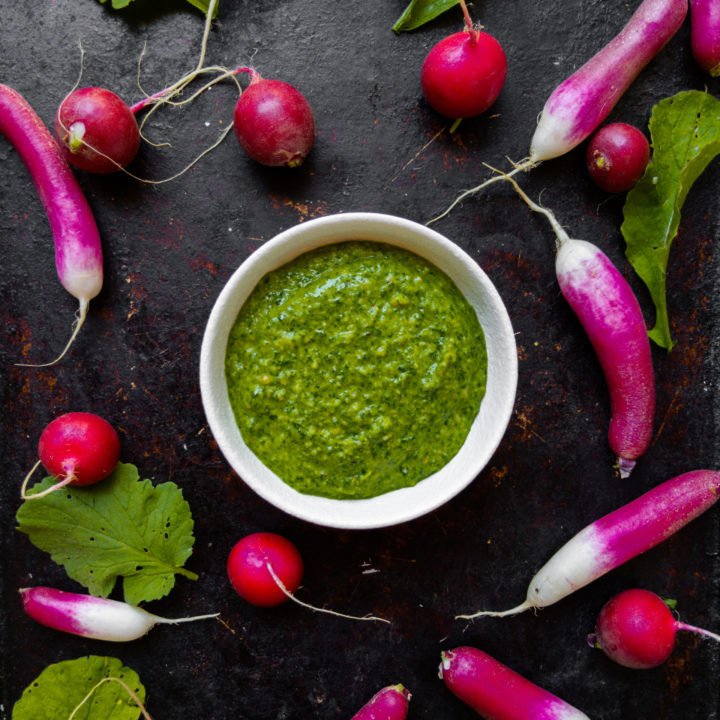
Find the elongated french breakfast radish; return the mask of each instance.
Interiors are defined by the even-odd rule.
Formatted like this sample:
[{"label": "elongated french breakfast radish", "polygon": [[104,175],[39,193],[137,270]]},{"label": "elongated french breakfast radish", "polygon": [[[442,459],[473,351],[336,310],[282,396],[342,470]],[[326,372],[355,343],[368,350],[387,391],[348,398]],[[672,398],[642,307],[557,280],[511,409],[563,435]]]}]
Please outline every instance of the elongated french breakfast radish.
[{"label": "elongated french breakfast radish", "polygon": [[442,653],[439,674],[448,689],[481,716],[489,720],[589,720],[587,715],[550,692],[540,687],[479,649],[473,647],[463,646]]},{"label": "elongated french breakfast radish", "polygon": [[79,309],[70,339],[60,355],[48,365],[59,361],[65,354],[75,338],[87,315],[89,303],[100,292],[103,282],[102,254],[99,231],[90,206],[78,182],[47,127],[25,99],[15,90],[0,83],[0,130],[13,145],[28,168],[48,217],[55,244],[55,258],[58,277],[65,289],[79,301]]},{"label": "elongated french breakfast radish", "polygon": [[352,716],[351,720],[406,720],[411,695],[402,684],[398,684],[385,687],[376,693],[357,713]]},{"label": "elongated french breakfast radish", "polygon": [[552,212],[532,201],[513,179],[506,176],[520,196],[531,209],[546,216],[556,236],[556,274],[561,291],[581,322],[594,348],[606,378],[611,402],[611,416],[607,441],[616,456],[620,477],[628,477],[638,459],[648,448],[651,440],[655,407],[655,383],[649,339],[640,306],[630,286],[608,257],[595,245],[583,240],[572,239],[560,225]]},{"label": "elongated french breakfast radish", "polygon": [[720,76],[720,0],[690,0],[691,36],[691,49],[696,62],[713,76]]},{"label": "elongated french breakfast radish", "polygon": [[42,586],[20,589],[24,610],[34,620],[48,627],[87,638],[117,642],[131,641],[143,636],[157,624],[174,624],[218,617],[218,613],[173,619],[157,616],[139,607],[119,601],[59,590]]},{"label": "elongated french breakfast radish", "polygon": [[542,608],[555,603],[620,565],[652,548],[675,533],[695,518],[713,506],[720,496],[720,471],[701,469],[682,474],[664,482],[634,500],[588,525],[562,546],[536,574],[530,582],[525,602],[511,609],[499,612],[484,611],[458,617],[467,619],[485,615],[496,616],[515,615],[531,608]]}]

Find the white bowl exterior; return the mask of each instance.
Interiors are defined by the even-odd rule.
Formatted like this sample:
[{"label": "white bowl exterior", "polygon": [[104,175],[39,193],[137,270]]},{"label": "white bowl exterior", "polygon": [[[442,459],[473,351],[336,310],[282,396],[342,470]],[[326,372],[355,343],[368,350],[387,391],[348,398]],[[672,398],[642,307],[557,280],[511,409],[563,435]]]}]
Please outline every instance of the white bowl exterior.
[{"label": "white bowl exterior", "polygon": [[[200,386],[203,405],[210,428],[225,458],[243,481],[267,501],[289,514],[320,525],[346,529],[367,529],[388,526],[408,521],[430,512],[449,500],[471,483],[488,463],[503,437],[513,410],[517,385],[518,361],[513,329],[506,309],[494,285],[473,259],[454,243],[430,228],[406,219],[377,213],[348,213],[322,217],[296,225],[269,240],[242,263],[223,288],[211,312],[203,338],[200,360]],[[245,445],[230,406],[225,375],[225,360],[228,335],[241,307],[259,280],[269,271],[316,247],[348,240],[363,240],[389,243],[409,250],[426,258],[449,276],[475,309],[485,334],[488,356],[487,388],[479,412],[461,449],[445,467],[413,486],[368,499],[338,500],[298,493],[268,469]]]}]

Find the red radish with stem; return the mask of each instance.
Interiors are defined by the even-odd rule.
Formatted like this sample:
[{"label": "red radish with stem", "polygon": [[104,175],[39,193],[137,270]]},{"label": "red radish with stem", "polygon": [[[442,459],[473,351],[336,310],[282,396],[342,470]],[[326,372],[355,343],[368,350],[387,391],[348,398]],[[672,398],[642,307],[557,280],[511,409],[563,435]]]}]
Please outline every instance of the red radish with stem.
[{"label": "red radish with stem", "polygon": [[475,116],[487,110],[496,100],[504,85],[507,73],[507,59],[501,44],[492,36],[474,27],[465,3],[461,0],[466,26],[465,30],[451,35],[438,42],[430,51],[424,61],[421,73],[421,84],[423,92],[430,106],[439,113],[457,119],[454,129],[460,119]]},{"label": "red radish with stem", "polygon": [[611,659],[623,666],[636,669],[643,669],[655,667],[665,662],[673,652],[677,631],[690,631],[720,642],[720,635],[676,620],[668,603],[656,594],[644,589],[629,589],[614,596],[602,607],[597,620],[595,632],[588,635],[588,642],[591,646],[600,648]]},{"label": "red radish with stem", "polygon": [[54,238],[56,268],[60,282],[70,294],[79,300],[79,310],[70,339],[60,355],[47,366],[56,363],[65,355],[78,333],[86,318],[90,301],[100,293],[103,282],[102,252],[99,232],[92,211],[78,182],[49,131],[27,101],[15,90],[0,83],[0,130],[16,149],[29,171],[48,217]]},{"label": "red radish with stem", "polygon": [[561,291],[581,322],[594,348],[604,373],[610,394],[611,414],[607,441],[616,455],[620,477],[628,477],[640,456],[647,450],[651,441],[655,406],[655,387],[650,344],[641,309],[630,286],[608,257],[596,246],[584,240],[571,239],[560,225],[551,211],[534,203],[511,177],[505,175],[516,191],[531,209],[546,216],[556,234],[556,274]]},{"label": "red radish with stem", "polygon": [[175,624],[219,617],[219,613],[172,619],[157,616],[139,607],[114,600],[38,586],[20,589],[24,610],[34,620],[50,628],[92,639],[116,642],[127,642],[140,638],[157,624]]},{"label": "red radish with stem", "polygon": [[489,720],[576,720],[588,720],[588,716],[570,704],[532,682],[479,649],[473,647],[463,646],[442,653],[439,674],[451,692],[481,716]]},{"label": "red radish with stem", "polygon": [[530,582],[526,599],[522,604],[505,611],[483,611],[456,617],[468,619],[484,616],[502,617],[517,614],[532,608],[541,608],[551,605],[615,568],[661,543],[715,504],[720,496],[720,472],[711,470],[695,470],[680,475],[664,482],[634,500],[588,525],[562,546],[536,574]]},{"label": "red radish with stem", "polygon": [[352,716],[351,720],[406,720],[411,695],[402,684],[398,684],[385,687],[376,693],[357,713]]},{"label": "red radish with stem", "polygon": [[691,36],[691,50],[698,65],[715,77],[720,76],[720,0],[690,0]]},{"label": "red radish with stem", "polygon": [[592,136],[586,152],[586,163],[589,175],[596,185],[607,192],[622,193],[632,188],[643,175],[650,159],[650,147],[646,136],[640,129],[626,123],[613,123],[603,127]]},{"label": "red radish with stem", "polygon": [[72,91],[61,103],[56,113],[54,129],[56,139],[63,149],[65,157],[70,163],[84,171],[102,174],[112,173],[127,166],[135,157],[140,147],[140,136],[135,115],[125,102],[115,93],[101,87],[86,87]]},{"label": "red radish with stem", "polygon": [[257,72],[251,70],[251,84],[242,93],[235,106],[233,124],[238,141],[249,156],[259,163],[270,166],[299,167],[313,147],[315,136],[315,124],[313,112],[305,96],[293,86],[282,81],[262,78]]},{"label": "red radish with stem", "polygon": [[[70,412],[56,418],[48,424],[41,434],[38,443],[38,452],[39,460],[26,477],[21,490],[21,497],[26,500],[42,497],[69,484],[81,486],[94,484],[107,477],[114,469],[119,461],[120,443],[117,433],[110,423],[100,416],[86,412]],[[55,484],[40,492],[28,495],[25,492],[29,479],[40,463],[50,474],[60,480]]]},{"label": "red radish with stem", "polygon": [[[560,156],[573,149],[590,136],[608,115],[641,71],[660,51],[680,28],[688,12],[688,0],[643,0],[622,30],[594,56],[559,85],[551,94],[545,104],[530,144],[530,151],[527,159],[517,164],[508,176],[531,169],[540,163]],[[496,175],[459,195],[445,211],[429,222],[435,222],[446,215],[463,200],[504,177]]]}]

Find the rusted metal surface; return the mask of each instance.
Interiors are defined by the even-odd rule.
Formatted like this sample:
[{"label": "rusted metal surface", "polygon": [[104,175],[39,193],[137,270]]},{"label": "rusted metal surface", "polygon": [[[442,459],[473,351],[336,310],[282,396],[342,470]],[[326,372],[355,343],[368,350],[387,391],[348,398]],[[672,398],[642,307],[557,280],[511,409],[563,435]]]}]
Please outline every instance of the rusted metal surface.
[{"label": "rusted metal surface", "polygon": [[[3,256],[0,397],[4,410],[0,436],[5,479],[0,488],[1,717],[8,717],[23,689],[50,663],[91,653],[117,656],[138,672],[149,693],[149,710],[157,720],[180,717],[259,720],[349,718],[378,688],[400,681],[413,692],[409,717],[462,720],[475,716],[447,692],[436,674],[442,648],[475,644],[596,719],[717,719],[720,700],[719,646],[683,634],[670,661],[658,669],[639,672],[617,667],[584,641],[602,604],[618,590],[637,585],[677,599],[682,620],[720,631],[719,515],[715,508],[668,541],[541,613],[465,623],[453,616],[482,607],[506,608],[523,600],[528,580],[556,548],[583,526],[662,481],[690,469],[719,466],[717,419],[718,334],[716,309],[719,165],[713,162],[689,195],[669,262],[668,295],[676,347],[669,353],[653,348],[658,394],[654,444],[628,481],[614,477],[606,437],[609,408],[605,383],[586,336],[556,287],[551,230],[503,185],[467,201],[435,227],[474,256],[499,288],[516,330],[521,373],[515,410],[504,441],[487,468],[464,493],[432,514],[401,526],[368,532],[340,532],[299,522],[264,503],[227,467],[205,423],[198,387],[198,354],[205,321],[223,284],[241,261],[277,232],[314,216],[353,210],[388,212],[425,222],[496,167],[525,156],[538,112],[554,87],[620,30],[635,5],[621,0],[475,4],[470,11],[503,43],[509,58],[509,77],[499,100],[485,116],[463,122],[456,133],[423,102],[418,69],[430,45],[461,26],[461,14],[450,12],[415,33],[397,36],[390,29],[406,2],[330,3],[312,0],[255,3],[221,0],[219,20],[208,41],[208,62],[231,66],[252,63],[261,74],[291,82],[306,94],[316,114],[318,140],[305,166],[294,172],[263,168],[246,159],[233,136],[176,181],[152,186],[121,175],[100,178],[78,173],[100,225],[105,255],[106,282],[70,355],[59,365],[38,370],[14,365],[52,358],[68,338],[76,302],[56,282],[49,229],[32,182],[14,150],[0,137],[0,232]],[[123,460],[137,465],[143,477],[177,482],[194,512],[196,545],[188,566],[200,575],[198,582],[180,579],[171,594],[148,609],[171,617],[219,610],[224,622],[161,628],[126,646],[87,641],[40,627],[23,615],[16,588],[39,583],[80,591],[53,562],[14,529],[20,482],[35,460],[38,434],[55,415],[72,409],[96,411],[113,422],[121,434]],[[47,123],[79,74],[79,40],[85,51],[82,84],[104,85],[130,101],[138,100],[137,64],[145,42],[142,88],[153,93],[195,66],[203,20],[186,2],[138,0],[122,12],[91,0],[43,0],[30,3],[4,3],[0,11],[0,80],[21,92]],[[270,610],[251,607],[233,593],[224,573],[227,554],[237,539],[258,529],[279,532],[296,542],[307,564],[301,599],[352,614],[372,613],[393,619],[391,625],[355,622],[311,612],[292,603]],[[596,242],[629,278],[651,323],[650,299],[623,256],[622,201],[596,190],[584,174],[582,147],[523,176],[524,189],[553,209],[572,235]],[[133,171],[152,180],[173,174],[230,122],[236,90],[223,84],[186,109],[160,111],[146,134],[173,147],[144,147]],[[691,60],[688,23],[645,70],[610,117],[646,127],[652,104],[683,89],[720,90]]]}]

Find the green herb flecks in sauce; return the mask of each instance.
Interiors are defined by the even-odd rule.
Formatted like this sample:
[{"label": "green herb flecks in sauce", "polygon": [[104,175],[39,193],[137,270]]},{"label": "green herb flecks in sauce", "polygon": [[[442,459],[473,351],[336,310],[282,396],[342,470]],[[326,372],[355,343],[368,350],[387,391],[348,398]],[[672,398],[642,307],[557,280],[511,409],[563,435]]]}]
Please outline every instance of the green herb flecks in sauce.
[{"label": "green herb flecks in sauce", "polygon": [[241,309],[229,337],[225,368],[230,400],[243,439],[255,455],[280,478],[300,492],[334,498],[367,498],[414,484],[443,467],[461,449],[485,393],[487,361],[484,335],[473,308],[446,275],[417,255],[387,244],[353,241],[326,246],[304,254],[262,278]]}]

